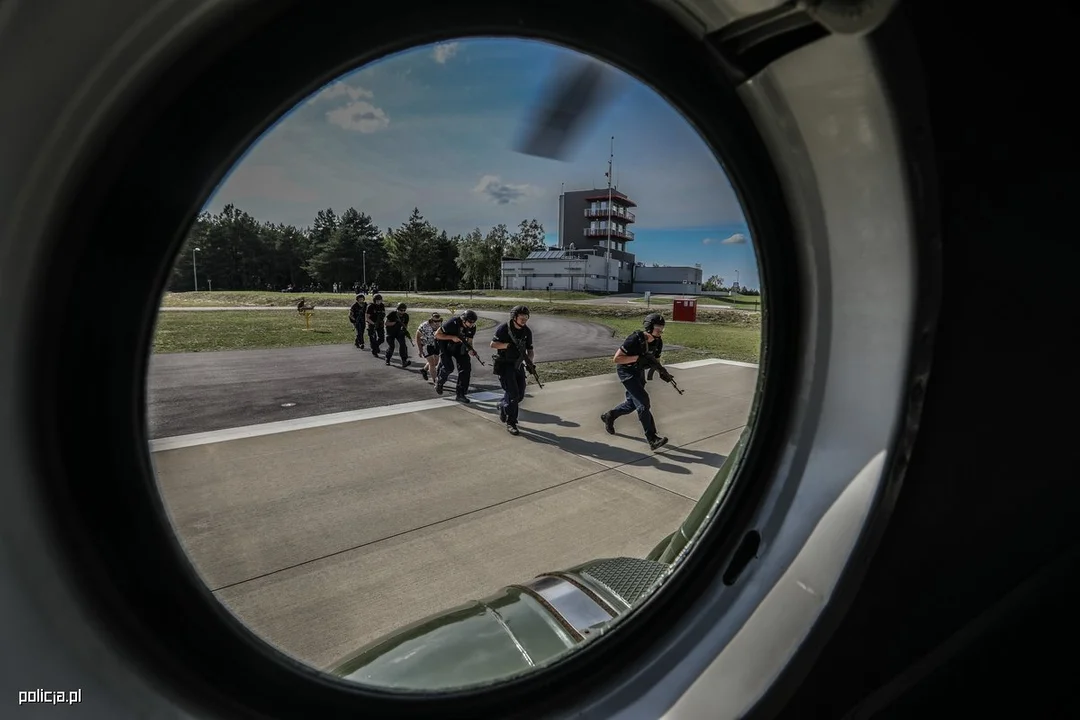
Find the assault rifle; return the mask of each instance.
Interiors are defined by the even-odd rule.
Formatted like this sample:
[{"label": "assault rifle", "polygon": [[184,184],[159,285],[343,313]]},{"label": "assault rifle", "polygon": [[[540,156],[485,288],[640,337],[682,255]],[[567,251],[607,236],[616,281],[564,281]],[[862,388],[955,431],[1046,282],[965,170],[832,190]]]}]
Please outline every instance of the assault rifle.
[{"label": "assault rifle", "polygon": [[647,365],[657,371],[660,375],[662,380],[671,384],[677,391],[680,395],[684,394],[684,390],[680,389],[674,379],[663,366],[656,357],[648,353],[646,353],[639,357],[644,358]]},{"label": "assault rifle", "polygon": [[486,365],[476,352],[471,342],[464,335],[458,335],[461,340],[461,344],[464,345],[469,353],[473,353],[482,367]]},{"label": "assault rifle", "polygon": [[543,389],[543,385],[538,375],[535,365],[528,356],[527,351],[522,340],[517,337],[508,326],[508,334],[523,360],[526,369],[536,382],[540,389]]}]

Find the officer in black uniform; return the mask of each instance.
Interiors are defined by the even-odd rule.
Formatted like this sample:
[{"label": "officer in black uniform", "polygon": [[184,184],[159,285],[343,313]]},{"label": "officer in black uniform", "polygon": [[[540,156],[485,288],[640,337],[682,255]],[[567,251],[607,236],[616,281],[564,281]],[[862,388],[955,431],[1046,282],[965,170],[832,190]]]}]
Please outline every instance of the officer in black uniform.
[{"label": "officer in black uniform", "polygon": [[356,332],[356,337],[354,343],[355,347],[365,350],[364,337],[366,321],[365,319],[367,304],[364,294],[360,293],[356,295],[355,301],[350,308],[349,317],[349,322],[354,325]]},{"label": "officer in black uniform", "polygon": [[[649,350],[653,357],[659,360],[663,350],[663,341],[662,337],[656,337],[649,346]],[[654,375],[656,371],[655,367],[650,365],[646,372],[646,382],[654,379]],[[663,317],[657,314],[660,318],[662,325],[663,321]]]},{"label": "officer in black uniform", "polygon": [[[662,315],[653,312],[644,319],[644,331],[638,330],[627,337],[612,358],[617,366],[617,376],[624,386],[626,399],[623,403],[600,416],[609,434],[615,434],[614,422],[619,417],[636,411],[651,449],[656,450],[667,443],[669,439],[658,434],[650,407],[650,398],[645,389],[645,368],[649,365],[645,356],[655,356],[654,343],[658,343],[664,330],[665,321]],[[662,380],[667,381],[673,378],[664,368],[659,371]]]},{"label": "officer in black uniform", "polygon": [[466,395],[471,375],[471,361],[469,356],[476,356],[475,350],[468,350],[466,343],[474,335],[478,316],[473,310],[466,310],[458,316],[449,319],[434,333],[440,347],[440,358],[435,387],[437,393],[442,394],[444,386],[455,363],[457,368],[456,399],[466,404],[470,402]]},{"label": "officer in black uniform", "polygon": [[390,365],[396,343],[400,344],[400,356],[403,368],[407,368],[411,363],[408,358],[407,349],[407,337],[409,318],[406,304],[402,302],[397,305],[395,310],[390,311],[387,315],[385,321],[386,336],[388,344],[386,356],[386,365]]},{"label": "officer in black uniform", "polygon": [[375,357],[379,357],[379,350],[382,343],[385,339],[384,323],[386,311],[381,294],[375,294],[372,301],[367,307],[365,316],[368,330],[368,337],[372,345],[372,353]]},{"label": "officer in black uniform", "polygon": [[519,433],[517,426],[519,405],[525,394],[526,383],[525,356],[532,362],[534,355],[531,329],[527,325],[530,315],[528,307],[519,304],[511,310],[509,322],[500,324],[496,329],[490,346],[497,350],[493,365],[493,371],[499,378],[504,395],[498,406],[501,420],[510,434],[515,435]]}]

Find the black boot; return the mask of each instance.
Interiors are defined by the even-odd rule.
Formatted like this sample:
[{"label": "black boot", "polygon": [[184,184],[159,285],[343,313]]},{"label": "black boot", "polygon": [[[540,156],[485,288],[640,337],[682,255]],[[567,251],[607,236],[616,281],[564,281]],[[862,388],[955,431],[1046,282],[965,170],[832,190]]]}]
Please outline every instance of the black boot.
[{"label": "black boot", "polygon": [[648,440],[650,449],[654,451],[667,444],[669,438],[665,437],[657,436]]},{"label": "black boot", "polygon": [[607,433],[613,435],[615,434],[614,419],[610,414],[610,412],[605,412],[599,418],[604,422]]}]

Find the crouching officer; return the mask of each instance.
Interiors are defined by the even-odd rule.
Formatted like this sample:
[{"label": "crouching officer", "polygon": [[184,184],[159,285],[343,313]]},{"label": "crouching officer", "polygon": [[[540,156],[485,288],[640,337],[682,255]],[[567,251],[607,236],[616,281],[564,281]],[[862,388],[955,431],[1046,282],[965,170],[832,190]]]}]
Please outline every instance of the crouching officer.
[{"label": "crouching officer", "polygon": [[354,325],[356,336],[354,343],[355,347],[361,349],[365,349],[364,338],[366,323],[365,319],[367,304],[364,294],[360,293],[356,295],[355,301],[350,308],[349,317],[349,322]]},{"label": "crouching officer", "polygon": [[375,294],[372,301],[367,307],[365,316],[368,333],[368,337],[372,345],[372,353],[375,357],[379,357],[379,349],[385,338],[384,324],[386,311],[381,294]]},{"label": "crouching officer", "polygon": [[388,346],[386,357],[386,365],[390,365],[396,342],[400,345],[400,354],[402,368],[406,368],[412,363],[408,360],[407,347],[407,336],[409,319],[406,303],[399,303],[396,308],[388,313],[385,320],[386,335]]},{"label": "crouching officer", "polygon": [[[658,344],[664,329],[665,321],[662,315],[655,313],[647,316],[644,321],[644,331],[638,330],[627,337],[613,357],[618,377],[624,387],[626,399],[623,403],[600,415],[608,434],[615,434],[614,422],[617,418],[636,411],[651,449],[655,450],[668,443],[668,438],[659,436],[651,410],[650,398],[645,388],[645,370],[655,356],[654,344]],[[666,381],[672,376],[662,368],[659,372],[662,379]]]},{"label": "crouching officer", "polygon": [[518,417],[519,405],[525,394],[526,382],[525,357],[532,363],[534,355],[531,329],[527,325],[530,316],[528,307],[519,304],[511,310],[509,322],[500,324],[496,329],[490,346],[497,350],[492,370],[499,378],[504,395],[498,406],[501,420],[510,434],[518,435]]},{"label": "crouching officer", "polygon": [[469,355],[476,357],[476,352],[470,349],[467,341],[474,334],[478,316],[473,310],[466,310],[459,315],[444,322],[434,335],[440,344],[440,361],[435,386],[435,392],[442,394],[444,386],[455,363],[457,368],[456,393],[456,400],[466,403],[470,402],[466,395],[471,376],[471,361]]}]

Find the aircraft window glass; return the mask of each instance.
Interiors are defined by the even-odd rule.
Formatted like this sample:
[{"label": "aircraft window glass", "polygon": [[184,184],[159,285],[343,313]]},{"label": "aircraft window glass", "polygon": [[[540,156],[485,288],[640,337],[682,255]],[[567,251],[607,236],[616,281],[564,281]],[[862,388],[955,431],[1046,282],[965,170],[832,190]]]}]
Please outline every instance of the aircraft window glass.
[{"label": "aircraft window glass", "polygon": [[[537,667],[592,640],[659,586],[702,515],[693,509],[720,501],[755,398],[760,347],[762,294],[754,242],[732,186],[714,155],[685,119],[651,88],[606,65],[607,106],[580,135],[554,150],[535,138],[559,69],[598,62],[555,45],[535,41],[475,38],[411,49],[336,79],[293,108],[232,170],[189,230],[161,304],[148,379],[148,419],[156,477],[174,530],[203,580],[222,604],[264,640],[303,662],[357,682],[393,688],[432,689],[489,681]],[[617,191],[632,204],[611,206],[619,222],[587,217]],[[628,364],[612,360],[620,347],[639,358]]]}]

